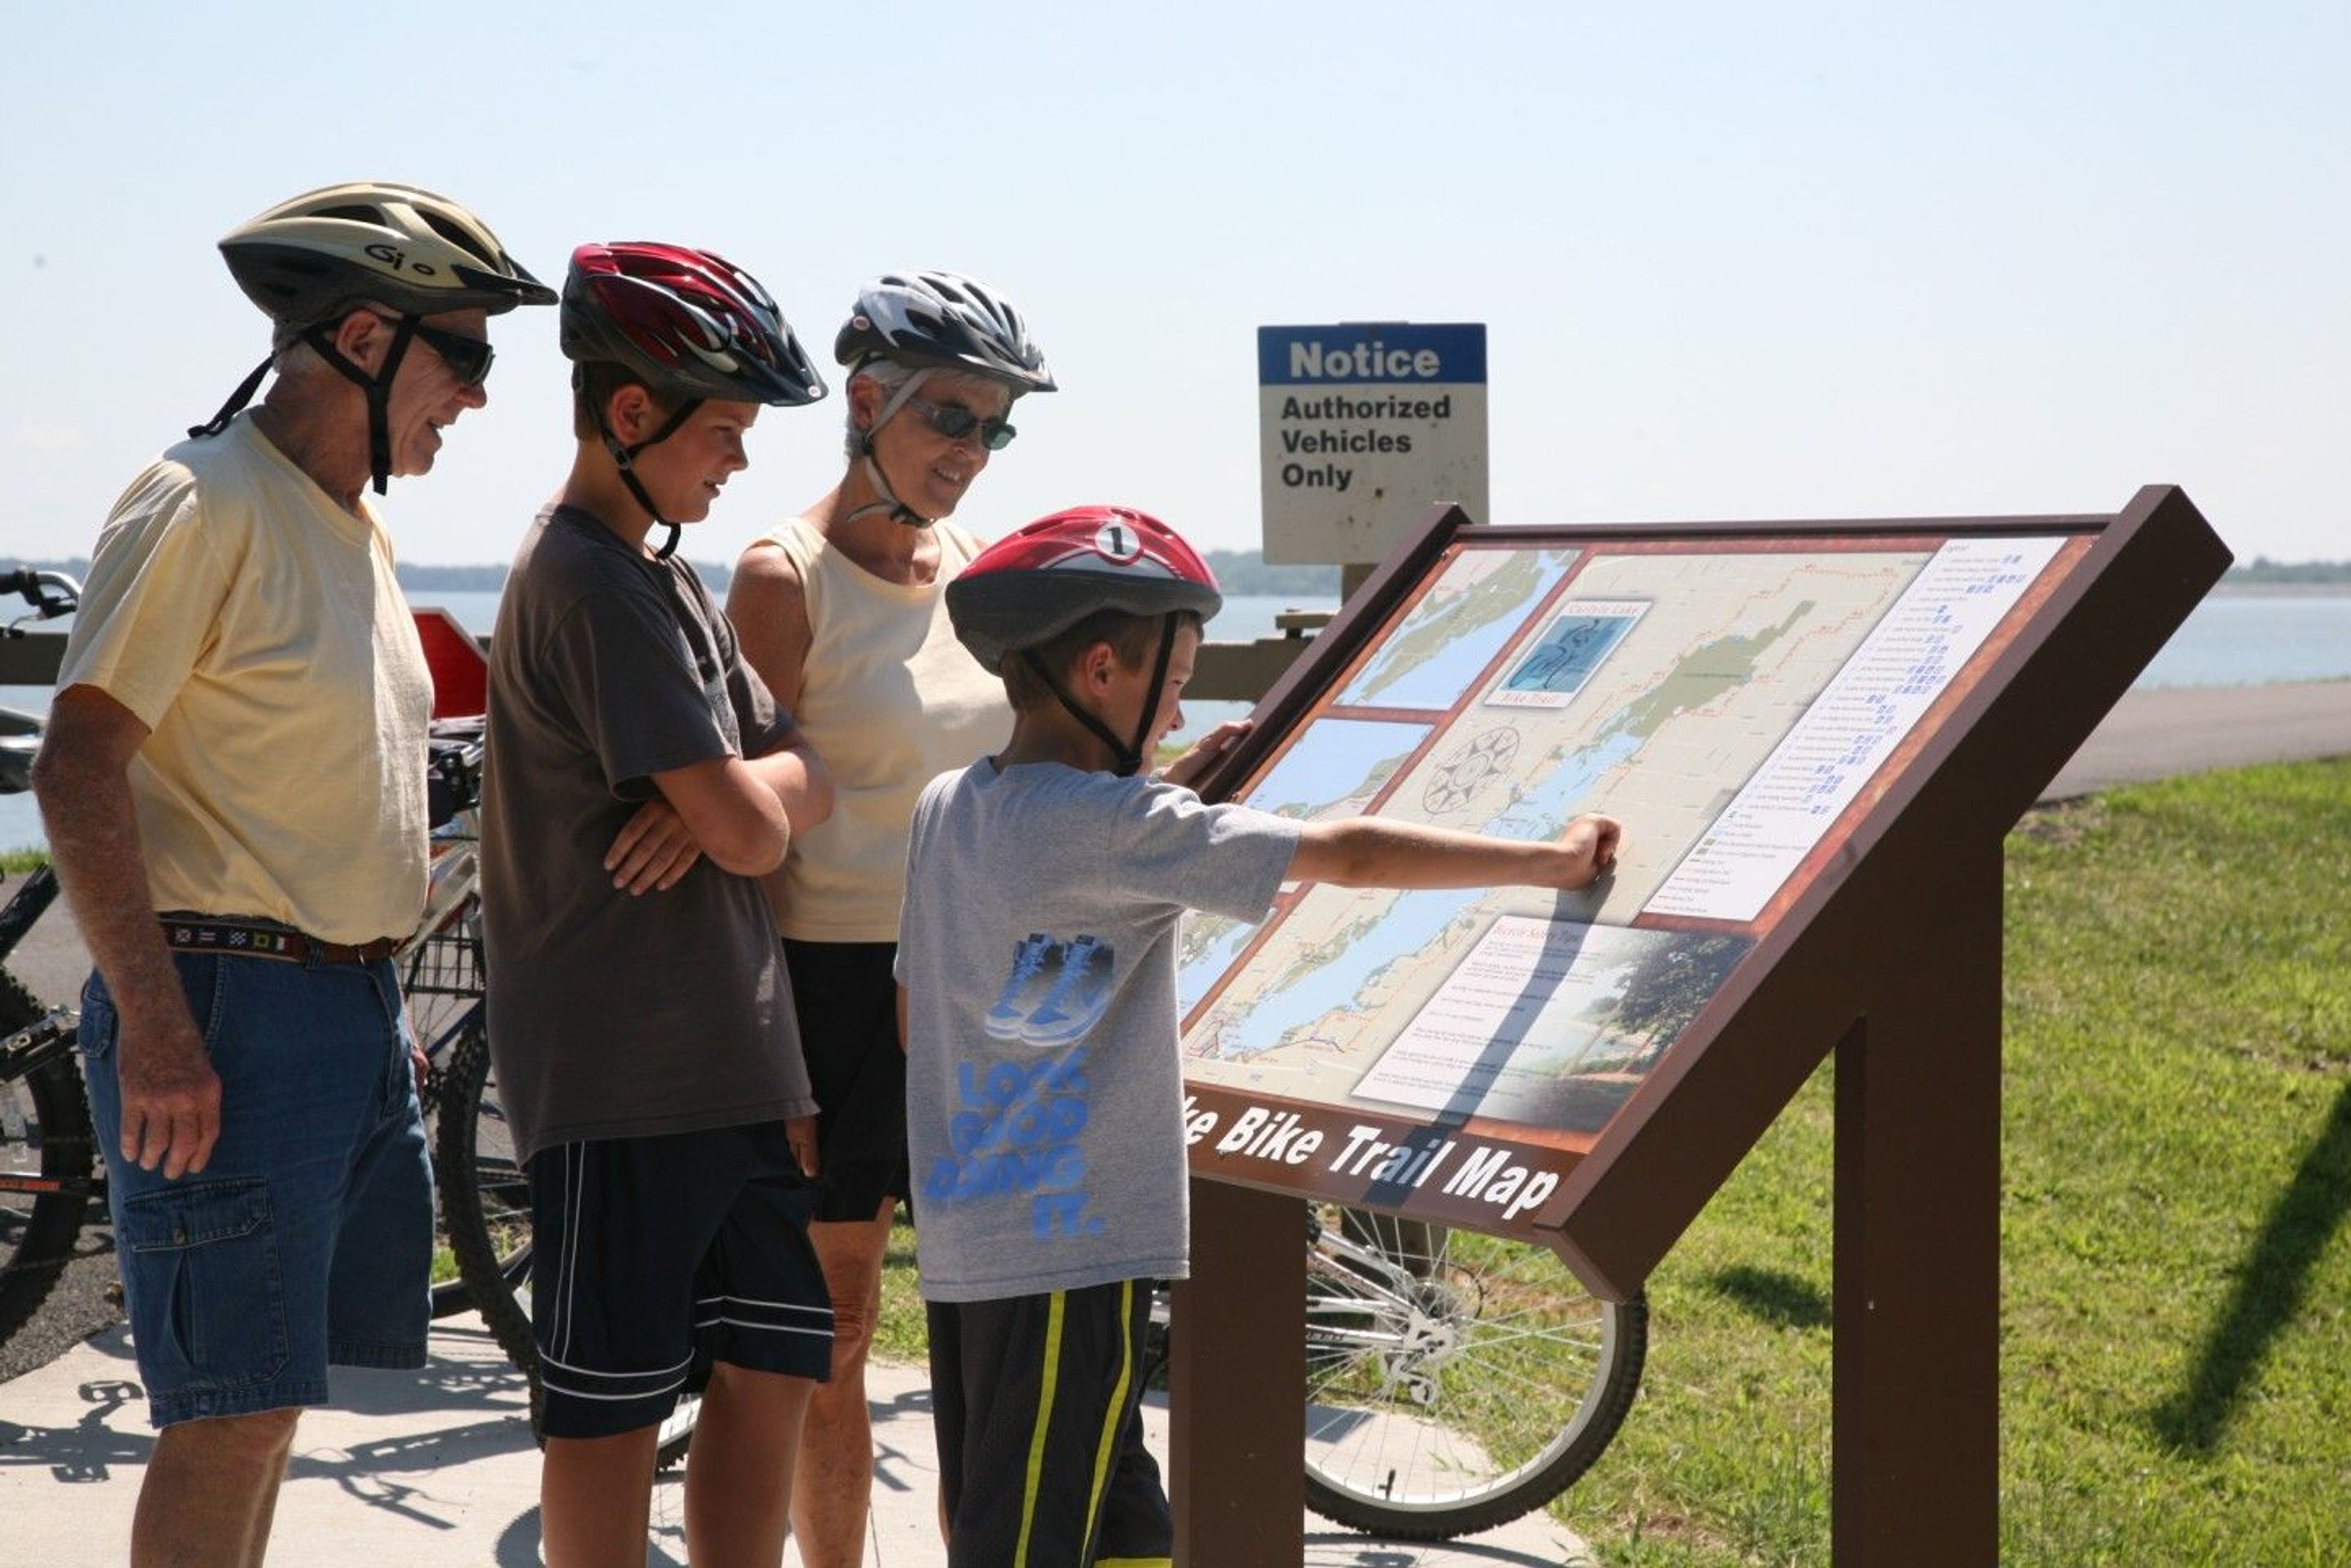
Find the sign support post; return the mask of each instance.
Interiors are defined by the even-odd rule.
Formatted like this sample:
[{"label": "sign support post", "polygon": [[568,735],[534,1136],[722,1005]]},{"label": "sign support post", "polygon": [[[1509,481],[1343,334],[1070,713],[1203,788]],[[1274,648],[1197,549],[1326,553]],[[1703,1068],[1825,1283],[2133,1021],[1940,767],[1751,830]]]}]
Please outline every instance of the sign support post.
[{"label": "sign support post", "polygon": [[1183,1568],[1296,1568],[1303,1553],[1304,1490],[1301,1458],[1304,1446],[1305,1321],[1304,1221],[1297,1200],[1195,1177],[1191,1184],[1195,1239],[1192,1278],[1174,1290],[1171,1366],[1170,1498],[1176,1526],[1175,1563]]},{"label": "sign support post", "polygon": [[1932,894],[1883,905],[1916,913],[1889,947],[1875,969],[1885,988],[1835,1048],[1833,1392],[1831,1528],[1837,1563],[1977,1564],[1997,1562],[2001,859],[1997,842],[1944,862]]}]

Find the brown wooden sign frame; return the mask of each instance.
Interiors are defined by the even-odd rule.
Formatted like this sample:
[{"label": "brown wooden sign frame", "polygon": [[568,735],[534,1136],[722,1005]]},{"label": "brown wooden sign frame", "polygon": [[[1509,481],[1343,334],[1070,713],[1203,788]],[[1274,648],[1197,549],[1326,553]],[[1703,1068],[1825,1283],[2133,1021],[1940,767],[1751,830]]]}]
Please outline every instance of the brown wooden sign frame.
[{"label": "brown wooden sign frame", "polygon": [[[1596,1293],[1621,1301],[1635,1291],[1828,1052],[1836,1051],[1833,1536],[1841,1562],[1974,1564],[1996,1561],[2001,883],[2003,837],[2228,567],[2230,553],[2176,486],[2147,486],[2114,515],[1884,521],[1522,529],[1481,528],[1447,507],[1380,568],[1258,708],[1258,730],[1204,786],[1212,797],[1251,775],[1455,543],[1505,538],[1516,543],[2062,536],[2080,542],[2011,612],[2001,632],[1847,810],[1829,847],[1759,929],[1756,946],[1572,1167],[1531,1223]],[[1227,1173],[1195,1149],[1195,1279],[1179,1292],[1173,1371],[1179,1561],[1232,1566],[1301,1561],[1303,1283],[1294,1197],[1243,1164]]]}]

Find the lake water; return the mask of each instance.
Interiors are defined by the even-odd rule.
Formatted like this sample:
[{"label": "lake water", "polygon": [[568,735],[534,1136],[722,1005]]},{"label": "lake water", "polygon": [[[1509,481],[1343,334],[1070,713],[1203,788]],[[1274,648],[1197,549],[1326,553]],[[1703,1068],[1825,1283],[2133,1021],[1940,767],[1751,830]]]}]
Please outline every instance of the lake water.
[{"label": "lake water", "polygon": [[[2351,678],[2351,593],[2293,595],[2233,593],[2210,596],[2200,604],[2137,682],[2138,687],[2220,686]],[[1333,601],[1236,595],[1210,627],[1217,640],[1244,641],[1274,634],[1274,616],[1287,608],[1332,610]],[[419,607],[444,607],[478,635],[492,631],[498,596],[494,592],[420,591],[411,597]],[[40,843],[39,822],[29,796],[0,796],[0,848]],[[1186,703],[1186,727],[1178,740],[1249,711],[1245,703]],[[48,688],[0,687],[0,703],[37,712],[47,711]]]}]

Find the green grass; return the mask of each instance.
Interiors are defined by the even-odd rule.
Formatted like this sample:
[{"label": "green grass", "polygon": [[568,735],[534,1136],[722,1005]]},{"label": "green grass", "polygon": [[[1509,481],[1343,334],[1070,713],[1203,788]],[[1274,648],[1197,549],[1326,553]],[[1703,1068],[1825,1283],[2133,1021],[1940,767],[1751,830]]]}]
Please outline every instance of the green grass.
[{"label": "green grass", "polygon": [[48,854],[45,848],[26,847],[0,852],[0,873],[11,874],[27,873],[48,863]]},{"label": "green grass", "polygon": [[[2242,770],[2126,790],[2031,816],[2008,841],[2004,1063],[2001,1563],[2147,1568],[2217,1564],[2351,1568],[2351,761]],[[1828,1562],[1832,1067],[1822,1068],[1649,1281],[1652,1341],[1643,1392],[1614,1447],[1554,1509],[1614,1568],[1703,1568]],[[909,1230],[893,1237],[881,1354],[906,1361],[922,1355]]]},{"label": "green grass", "polygon": [[[2249,769],[2126,790],[2027,818],[2007,845],[2001,1561],[2012,1564],[2351,1564],[2351,762]],[[1561,1517],[1593,1540],[1604,1563],[1642,1567],[1825,1563],[1828,1544],[1831,1087],[1824,1066],[1651,1280],[1652,1349],[1644,1394],[1613,1449],[1562,1504]]]}]

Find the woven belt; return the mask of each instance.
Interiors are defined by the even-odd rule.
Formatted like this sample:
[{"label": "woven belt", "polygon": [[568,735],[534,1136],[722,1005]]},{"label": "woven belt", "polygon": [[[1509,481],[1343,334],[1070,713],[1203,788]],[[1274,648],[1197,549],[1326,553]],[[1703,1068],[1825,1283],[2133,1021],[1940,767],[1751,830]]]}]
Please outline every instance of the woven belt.
[{"label": "woven belt", "polygon": [[399,940],[383,936],[355,946],[328,942],[286,927],[262,922],[167,917],[162,922],[165,946],[176,949],[262,957],[303,964],[364,964],[389,958],[399,947]]}]

